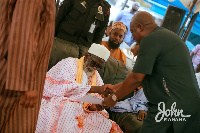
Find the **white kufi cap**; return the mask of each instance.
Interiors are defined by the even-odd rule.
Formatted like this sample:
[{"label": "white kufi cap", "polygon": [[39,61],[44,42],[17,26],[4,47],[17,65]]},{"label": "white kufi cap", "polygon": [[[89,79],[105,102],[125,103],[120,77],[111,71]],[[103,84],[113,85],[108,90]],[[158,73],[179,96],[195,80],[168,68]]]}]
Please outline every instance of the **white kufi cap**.
[{"label": "white kufi cap", "polygon": [[108,59],[110,55],[110,51],[104,46],[99,44],[93,43],[89,49],[88,52],[101,58],[105,60],[106,62],[107,60]]}]

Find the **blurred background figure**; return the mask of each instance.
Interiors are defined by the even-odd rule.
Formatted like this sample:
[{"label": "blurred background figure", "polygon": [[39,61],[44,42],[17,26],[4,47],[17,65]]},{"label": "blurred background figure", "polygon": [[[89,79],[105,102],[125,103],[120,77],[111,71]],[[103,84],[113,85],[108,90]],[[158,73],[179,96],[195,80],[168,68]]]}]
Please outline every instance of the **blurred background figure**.
[{"label": "blurred background figure", "polygon": [[197,44],[192,51],[190,55],[191,55],[192,60],[194,68],[195,70],[197,67],[197,66],[200,62],[200,44]]},{"label": "blurred background figure", "polygon": [[129,72],[131,72],[136,61],[138,52],[139,50],[139,44],[137,44],[136,42],[134,43],[129,47],[131,48],[127,48],[123,49],[124,54],[125,52],[126,58],[126,66]]},{"label": "blurred background figure", "polygon": [[128,28],[128,30],[126,36],[124,40],[129,46],[134,42],[132,38],[132,35],[130,31],[130,23],[133,16],[137,13],[140,6],[140,3],[138,2],[133,2],[132,7],[130,11],[128,10],[124,10],[120,12],[115,20],[116,21],[120,21],[124,23]]},{"label": "blurred background figure", "polygon": [[195,70],[195,73],[198,84],[200,90],[200,64],[198,64]]}]

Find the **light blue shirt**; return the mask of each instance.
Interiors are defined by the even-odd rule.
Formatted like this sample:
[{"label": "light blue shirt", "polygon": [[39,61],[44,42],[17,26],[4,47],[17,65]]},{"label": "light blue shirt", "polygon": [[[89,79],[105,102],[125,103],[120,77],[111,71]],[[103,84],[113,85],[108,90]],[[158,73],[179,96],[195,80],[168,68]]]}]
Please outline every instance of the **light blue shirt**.
[{"label": "light blue shirt", "polygon": [[147,111],[148,109],[146,105],[148,101],[144,94],[143,89],[142,87],[140,90],[138,90],[134,96],[130,98],[126,99],[123,101],[118,102],[115,106],[110,108],[111,111],[116,112],[122,112],[120,113],[127,112],[138,113],[139,110],[142,110]]}]

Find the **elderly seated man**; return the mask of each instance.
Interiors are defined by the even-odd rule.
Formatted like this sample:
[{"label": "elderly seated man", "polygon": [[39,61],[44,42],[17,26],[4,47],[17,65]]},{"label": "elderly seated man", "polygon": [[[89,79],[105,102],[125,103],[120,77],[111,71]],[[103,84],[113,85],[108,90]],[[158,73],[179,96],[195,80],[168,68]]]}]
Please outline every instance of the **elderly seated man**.
[{"label": "elderly seated man", "polygon": [[44,91],[36,130],[37,133],[45,132],[72,133],[101,133],[110,133],[115,132],[120,133],[122,132],[118,125],[114,122],[108,119],[108,114],[101,105],[97,105],[93,104],[80,102],[78,99],[84,97],[88,93],[96,93],[94,94],[100,97],[99,93],[105,95],[112,92],[108,90],[104,91],[103,86],[103,82],[99,74],[96,70],[101,68],[110,55],[110,52],[103,46],[99,44],[92,44],[92,45],[85,56],[79,59],[75,58],[67,58],[62,60],[58,63],[51,69],[47,72]]},{"label": "elderly seated man", "polygon": [[147,104],[148,101],[145,96],[142,88],[141,87],[137,89],[139,90],[135,92],[132,97],[126,99],[118,102],[115,106],[110,108],[109,115],[110,115],[109,118],[117,123],[124,132],[131,133],[139,133],[141,126],[142,128],[143,123],[143,119],[146,117],[147,113],[146,113],[148,109],[146,104]]}]

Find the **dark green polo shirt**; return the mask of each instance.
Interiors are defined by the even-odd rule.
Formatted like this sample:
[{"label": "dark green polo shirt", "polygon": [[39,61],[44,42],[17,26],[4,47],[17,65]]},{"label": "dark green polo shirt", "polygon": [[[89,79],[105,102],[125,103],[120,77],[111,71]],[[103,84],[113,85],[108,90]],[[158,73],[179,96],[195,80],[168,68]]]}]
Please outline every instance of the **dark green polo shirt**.
[{"label": "dark green polo shirt", "polygon": [[[180,38],[180,37],[165,28],[157,27],[155,30],[141,40],[139,52],[136,63],[133,69],[133,73],[141,73],[146,74],[145,78],[142,83],[144,90],[146,96],[150,103],[156,105],[160,102],[165,102],[169,108],[173,102],[177,102],[177,107],[179,108],[186,109],[193,108],[194,105],[200,105],[199,98],[199,94],[198,90],[199,90],[194,71],[188,49],[184,42]],[[169,92],[166,92],[166,87]]]}]

